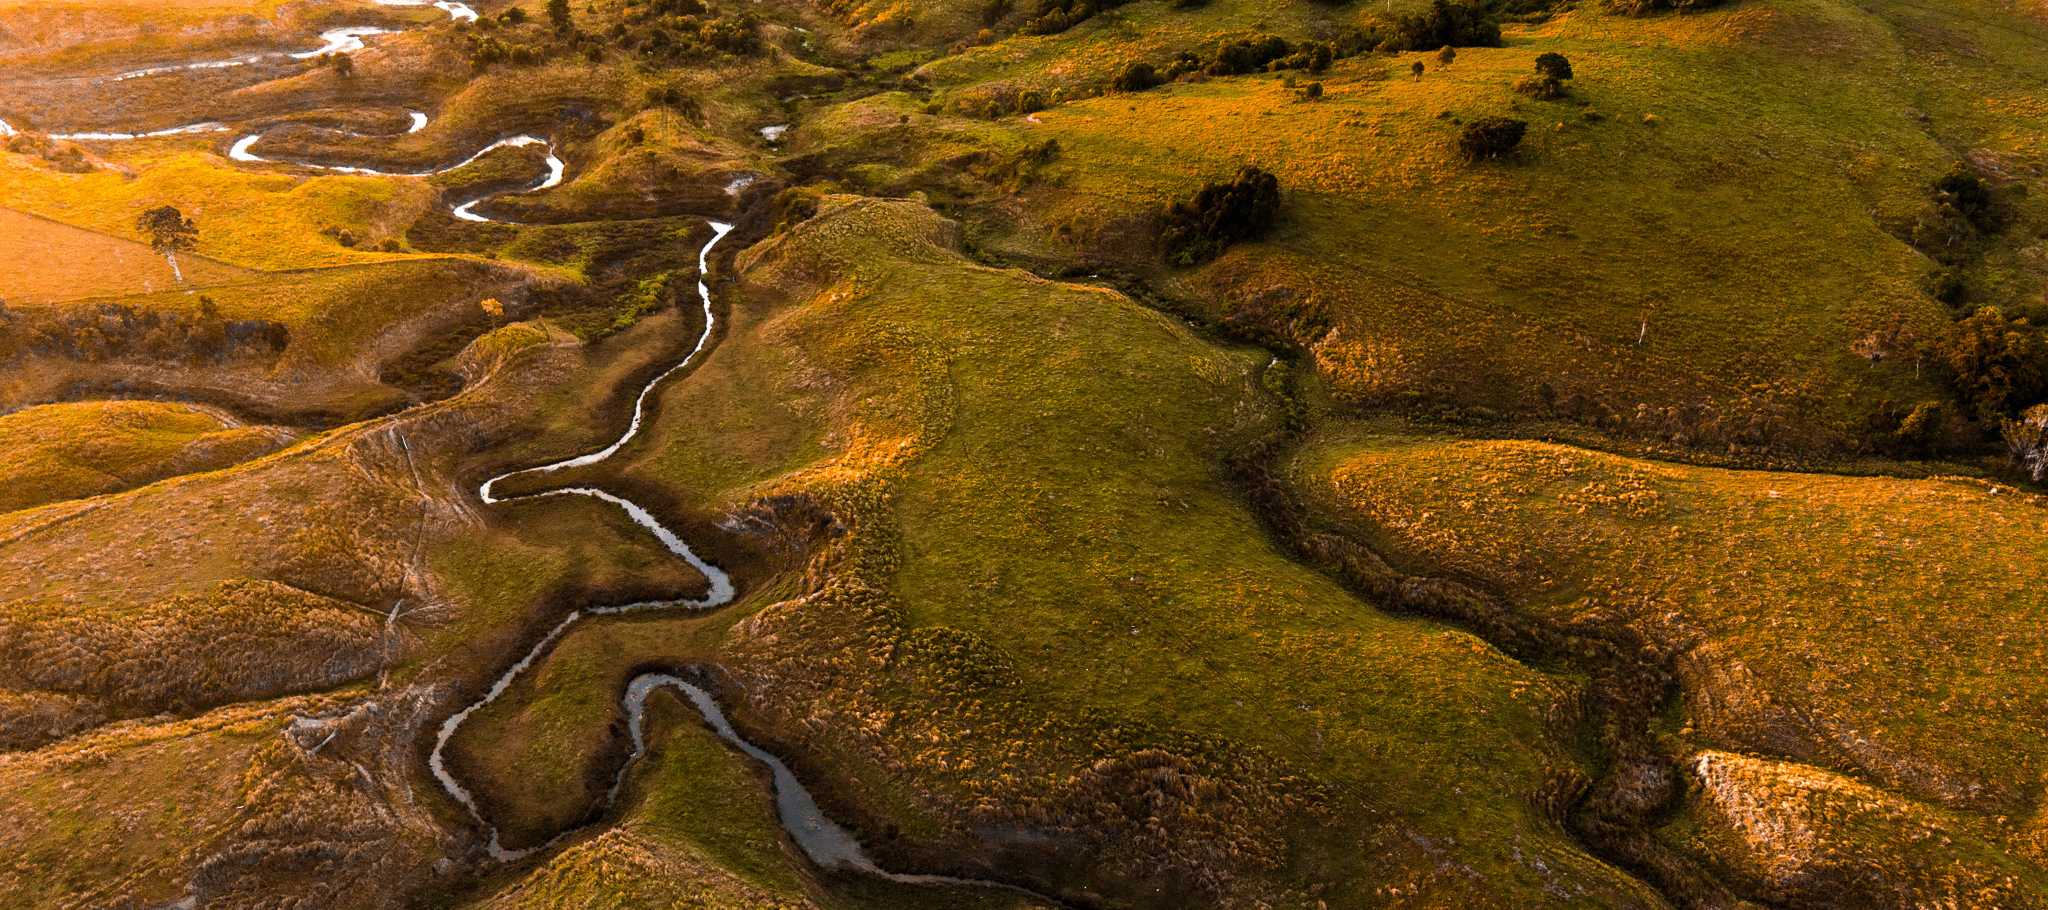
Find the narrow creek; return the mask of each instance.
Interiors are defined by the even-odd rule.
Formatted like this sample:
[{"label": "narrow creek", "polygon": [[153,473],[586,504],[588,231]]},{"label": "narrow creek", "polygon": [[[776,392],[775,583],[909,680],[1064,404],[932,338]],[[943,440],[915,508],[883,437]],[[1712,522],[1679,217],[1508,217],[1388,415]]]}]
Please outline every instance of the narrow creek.
[{"label": "narrow creek", "polygon": [[[489,833],[487,851],[496,861],[515,861],[553,845],[574,831],[561,832],[544,844],[518,849],[505,848],[497,828],[484,819],[475,797],[446,767],[445,747],[475,713],[496,701],[576,624],[587,618],[658,609],[708,610],[730,603],[736,594],[729,574],[697,555],[686,542],[637,503],[594,487],[566,487],[501,498],[493,493],[496,484],[512,477],[543,474],[600,463],[618,452],[641,431],[648,399],[667,378],[697,362],[711,341],[716,319],[707,282],[710,252],[734,227],[714,220],[712,236],[700,250],[697,288],[705,324],[693,348],[678,362],[649,381],[638,394],[624,434],[603,449],[553,463],[512,471],[491,478],[478,487],[478,497],[488,505],[561,496],[583,496],[610,503],[707,578],[709,586],[703,598],[639,602],[578,610],[567,615],[495,681],[481,698],[449,716],[439,729],[427,764],[436,781]],[[937,875],[895,873],[880,868],[847,830],[826,816],[783,760],[739,736],[710,692],[672,673],[652,672],[631,679],[623,700],[633,752],[616,773],[606,803],[615,801],[631,769],[646,755],[644,728],[646,698],[665,688],[680,692],[722,739],[770,768],[779,821],[810,861],[822,868],[858,871],[903,884],[965,886],[1002,889],[1060,906],[1066,905],[1045,895],[1002,882]],[[562,181],[566,167],[546,138],[524,135],[497,140],[456,165],[426,172],[387,172],[368,168],[275,160],[258,157],[252,150],[264,132],[238,138],[229,148],[230,160],[247,163],[283,163],[306,168],[372,176],[426,177],[457,170],[500,148],[547,144],[548,175],[534,187],[489,195],[454,206],[455,216],[472,222],[494,221],[473,211],[476,205],[503,195],[551,188]],[[322,46],[309,52],[264,54],[226,60],[158,67],[116,74],[118,80],[194,69],[230,67],[283,56],[302,59],[363,49],[363,38],[390,30],[362,25],[322,32]],[[63,140],[120,141],[233,130],[226,123],[206,122],[143,133],[87,132],[51,134]],[[436,0],[430,4],[457,19],[477,19],[477,13],[462,3]],[[431,123],[427,114],[409,110],[411,134]],[[383,6],[425,6],[429,0],[374,0]],[[0,138],[18,131],[0,119]],[[762,130],[773,141],[785,126]]]},{"label": "narrow creek", "polygon": [[[736,593],[728,574],[700,557],[677,535],[632,501],[592,487],[567,487],[516,496],[496,496],[493,491],[497,483],[516,476],[542,474],[604,462],[637,436],[643,424],[647,400],[664,381],[702,356],[714,333],[715,315],[707,282],[710,252],[734,226],[710,221],[714,234],[700,251],[698,290],[705,324],[693,349],[673,366],[651,379],[636,397],[628,426],[620,437],[602,449],[554,463],[512,471],[491,478],[478,487],[479,498],[488,505],[566,495],[586,496],[618,506],[632,521],[651,532],[671,552],[683,558],[711,582],[703,599],[641,602],[574,611],[557,623],[540,641],[494,681],[483,697],[450,716],[440,727],[428,767],[447,792],[490,832],[487,851],[500,862],[518,860],[555,844],[574,831],[564,831],[540,846],[506,849],[497,828],[484,819],[475,798],[447,768],[444,753],[448,743],[475,712],[493,703],[576,623],[590,617],[657,609],[707,610],[729,603]],[[721,737],[771,770],[779,822],[810,861],[822,868],[860,871],[903,884],[971,886],[1006,890],[1063,906],[1045,895],[1002,882],[937,875],[895,873],[880,868],[848,831],[828,817],[783,760],[739,736],[710,692],[672,673],[650,672],[629,681],[623,702],[633,751],[615,775],[605,804],[615,802],[631,769],[647,754],[644,730],[646,699],[664,688],[680,691]]]},{"label": "narrow creek", "polygon": [[[471,222],[515,224],[476,213],[477,206],[502,196],[548,189],[559,185],[566,175],[566,165],[549,139],[528,134],[498,139],[454,165],[423,171],[404,172],[259,157],[252,148],[268,134],[261,132],[244,135],[229,147],[228,158],[240,163],[280,163],[303,168],[355,175],[422,178],[446,174],[472,164],[499,148],[545,146],[547,174],[531,186],[486,195],[451,205],[451,212],[457,218]],[[362,39],[394,31],[378,26],[349,26],[326,30],[318,36],[322,45],[304,52],[276,52],[219,60],[159,66],[113,74],[116,81],[194,70],[236,67],[271,59],[311,59],[330,53],[352,53],[368,47]],[[233,127],[215,120],[147,132],[84,131],[48,134],[54,139],[70,141],[126,141],[183,135],[233,131]],[[448,13],[454,21],[475,21],[479,15],[465,3],[435,0],[430,5]],[[410,126],[404,134],[419,133],[431,122],[427,113],[409,110]],[[389,7],[428,6],[430,0],[374,0],[377,4]],[[0,139],[20,132],[0,118]],[[367,134],[343,129],[331,129],[333,133],[359,137]]]}]

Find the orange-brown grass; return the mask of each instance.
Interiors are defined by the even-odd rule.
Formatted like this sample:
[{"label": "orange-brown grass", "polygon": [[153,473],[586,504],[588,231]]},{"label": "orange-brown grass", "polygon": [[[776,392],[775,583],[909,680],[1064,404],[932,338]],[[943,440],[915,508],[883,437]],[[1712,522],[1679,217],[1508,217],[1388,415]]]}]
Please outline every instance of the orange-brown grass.
[{"label": "orange-brown grass", "polygon": [[2048,550],[2041,533],[2048,511],[2040,500],[1977,482],[1822,476],[1697,468],[1638,461],[1546,443],[1332,435],[1300,456],[1296,478],[1321,512],[1410,568],[1475,580],[1539,614],[1623,623],[1678,653],[1693,742],[1706,746],[1768,752],[1859,774],[1931,801],[2004,813],[2028,805],[2048,762],[2048,701],[2042,697],[2048,634],[2041,631]]},{"label": "orange-brown grass", "polygon": [[[110,717],[146,715],[328,689],[375,673],[387,652],[379,617],[372,611],[274,583],[228,582],[202,593],[163,595],[137,591],[136,606],[119,612],[83,611],[48,600],[0,603],[0,687],[28,694],[43,693],[90,698]],[[3,742],[8,749],[47,741],[47,731],[22,730],[17,718],[0,715],[0,723],[25,735]]]},{"label": "orange-brown grass", "polygon": [[584,819],[586,812],[603,798],[627,752],[616,702],[636,668],[658,662],[680,667],[715,656],[715,641],[736,617],[725,615],[700,617],[678,610],[669,615],[590,620],[516,682],[499,701],[473,715],[445,753],[470,787],[486,796],[487,819],[499,829],[502,843],[513,848],[539,844]]},{"label": "orange-brown grass", "polygon": [[185,405],[140,401],[113,401],[40,406],[0,417],[0,513],[67,499],[83,498],[135,487],[177,474],[213,470],[266,454],[279,448],[290,437],[270,429],[233,426],[218,415]]},{"label": "orange-brown grass", "polygon": [[[14,304],[48,302],[82,297],[133,293],[139,289],[175,287],[176,278],[168,262],[142,242],[88,230],[0,207],[0,298]],[[199,286],[249,279],[257,273],[187,253],[177,263],[188,285]]]},{"label": "orange-brown grass", "polygon": [[236,816],[256,754],[274,742],[293,716],[310,716],[333,710],[344,698],[322,695],[231,707],[183,720],[161,718],[122,724],[42,750],[0,756],[0,861],[0,906],[11,908],[60,908],[117,905],[124,896],[142,905],[161,905],[179,898],[191,880],[191,862],[226,835]]}]

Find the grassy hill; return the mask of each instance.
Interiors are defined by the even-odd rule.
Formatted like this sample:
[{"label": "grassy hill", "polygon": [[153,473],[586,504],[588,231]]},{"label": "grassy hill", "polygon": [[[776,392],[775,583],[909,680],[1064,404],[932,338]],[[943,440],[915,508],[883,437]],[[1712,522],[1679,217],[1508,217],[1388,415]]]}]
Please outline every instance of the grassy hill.
[{"label": "grassy hill", "polygon": [[[0,433],[14,497],[0,507],[0,793],[0,890],[8,907],[297,901],[326,906],[1030,907],[1035,899],[992,889],[911,886],[813,868],[776,828],[762,770],[658,695],[650,743],[614,808],[599,805],[626,753],[619,691],[649,668],[700,673],[748,739],[775,753],[888,870],[995,878],[1087,908],[2028,907],[2048,903],[2041,663],[2042,504],[2005,478],[1997,420],[2048,378],[2039,180],[2048,76],[2035,12],[1993,4],[1760,0],[1633,18],[1590,4],[1491,10],[1501,45],[1374,53],[1364,34],[1429,5],[1145,0],[1108,9],[958,0],[815,4],[600,0],[552,27],[540,1],[480,0],[481,22],[362,4],[1,2],[0,114],[25,127],[230,122],[232,131],[125,143],[18,139],[0,153],[1,403]],[[424,768],[437,730],[575,609],[698,593],[704,579],[607,506],[559,497],[485,507],[476,483],[616,439],[638,389],[695,343],[699,278],[716,298],[709,353],[654,393],[641,434],[610,462],[517,482],[595,485],[638,501],[738,580],[732,606],[583,620],[451,740],[445,756],[508,845],[550,845],[517,864],[488,860],[484,832]],[[1279,180],[1278,218],[1212,258],[1171,266],[1160,236],[1172,206],[1253,164]],[[261,130],[267,157],[424,171],[511,135],[542,135],[568,166],[562,185],[481,205],[514,225],[457,221],[449,204],[533,183],[538,145],[427,180],[228,161],[226,143]],[[126,81],[88,78],[140,62],[302,47],[319,27],[417,24],[356,54],[354,74],[288,61]],[[1142,88],[1131,66],[1215,61],[1257,35],[1339,51],[1326,70],[1214,72]],[[1985,371],[2019,391],[1993,408],[1958,380],[1956,319],[1997,307]],[[179,287],[133,229],[139,211],[168,203],[200,223]],[[283,422],[334,426],[283,441],[178,403],[93,400],[111,393],[195,396]],[[1467,125],[1497,115],[1529,123],[1518,152],[1475,164],[1454,150]],[[1553,101],[1515,92],[1542,53],[1568,55],[1575,75]],[[738,223],[700,277],[705,217]],[[1988,202],[1938,189],[1960,160]],[[178,349],[232,327],[265,345]]]},{"label": "grassy hill", "polygon": [[[1864,807],[1841,817],[1817,809],[1806,838],[1831,849],[1866,838],[1872,799],[1958,837],[1962,845],[1930,855],[1930,863],[1962,863],[1975,850],[2016,878],[2005,905],[2033,905],[2043,898],[2033,805],[2043,770],[2040,733],[2048,711],[2039,698],[2044,643],[2030,619],[2041,607],[2043,501],[2006,487],[1956,479],[1901,480],[1699,468],[1640,461],[1547,443],[1452,440],[1334,429],[1308,444],[1292,469],[1310,510],[1406,570],[1465,580],[1548,622],[1626,625],[1672,661],[1680,684],[1657,745],[1678,764],[1693,766],[1706,792],[1686,799],[1688,814],[1777,798],[1774,773],[1817,779],[1808,768],[1745,776],[1706,749],[1803,762],[1844,776],[1805,785]],[[1899,875],[1888,850],[1838,858],[1818,872],[1771,856],[1795,850],[1788,836],[1745,819],[1738,849],[1715,843],[1718,860],[1763,883],[1763,894],[1845,887],[1848,879]]]}]

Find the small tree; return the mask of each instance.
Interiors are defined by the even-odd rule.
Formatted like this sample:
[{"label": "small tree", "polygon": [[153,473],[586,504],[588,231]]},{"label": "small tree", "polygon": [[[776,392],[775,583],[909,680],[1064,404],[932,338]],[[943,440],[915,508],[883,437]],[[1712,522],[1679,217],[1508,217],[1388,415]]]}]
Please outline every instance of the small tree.
[{"label": "small tree", "polygon": [[1527,122],[1515,119],[1495,116],[1480,118],[1467,125],[1455,144],[1463,159],[1473,163],[1500,158],[1513,152],[1526,132]]},{"label": "small tree", "polygon": [[1412,64],[1411,70],[1414,80],[1419,81],[1420,77],[1425,71],[1425,65],[1422,61],[1418,60]]},{"label": "small tree", "polygon": [[2039,404],[2028,409],[2016,420],[2006,420],[2003,424],[2004,436],[2014,461],[2037,483],[2048,479],[2048,404]]},{"label": "small tree", "polygon": [[2048,336],[2024,319],[2009,319],[1996,307],[1984,307],[1953,325],[1947,334],[1935,342],[1935,358],[1946,370],[1951,385],[1989,423],[2048,397]]},{"label": "small tree", "polygon": [[546,14],[555,29],[559,32],[569,32],[572,27],[571,10],[568,0],[547,0],[545,8]]},{"label": "small tree", "polygon": [[1573,78],[1571,66],[1568,60],[1560,54],[1549,52],[1539,56],[1535,62],[1535,74],[1523,77],[1513,88],[1516,92],[1544,100],[1557,99],[1566,93],[1565,81]]},{"label": "small tree", "polygon": [[504,305],[498,300],[494,298],[487,298],[479,302],[480,309],[491,319],[492,326],[496,326],[503,319],[505,312]]},{"label": "small tree", "polygon": [[1439,68],[1445,68],[1451,65],[1455,60],[1457,55],[1455,49],[1449,45],[1445,45],[1437,52],[1437,57]]},{"label": "small tree", "polygon": [[137,229],[147,235],[152,249],[166,258],[179,282],[183,281],[175,256],[176,251],[193,249],[196,243],[197,228],[193,221],[185,216],[174,206],[166,205],[144,211],[136,220]]},{"label": "small tree", "polygon": [[1324,88],[1321,82],[1312,82],[1302,87],[1299,93],[1302,100],[1312,102],[1320,100],[1324,94]]}]

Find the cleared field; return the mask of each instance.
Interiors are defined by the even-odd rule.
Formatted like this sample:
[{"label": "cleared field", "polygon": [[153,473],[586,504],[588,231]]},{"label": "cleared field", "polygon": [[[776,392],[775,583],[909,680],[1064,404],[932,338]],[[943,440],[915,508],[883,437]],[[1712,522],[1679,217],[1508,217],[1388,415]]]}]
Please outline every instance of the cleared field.
[{"label": "cleared field", "polygon": [[67,499],[79,499],[127,489],[178,474],[213,470],[263,455],[280,448],[289,437],[260,428],[230,426],[217,415],[183,405],[140,401],[115,401],[40,406],[0,417],[0,513]]},{"label": "cleared field", "polygon": [[[92,231],[0,207],[0,298],[16,305],[54,302],[84,297],[125,295],[138,292],[180,287],[170,265],[145,243]],[[188,288],[253,279],[258,273],[187,253],[178,260]]]}]

